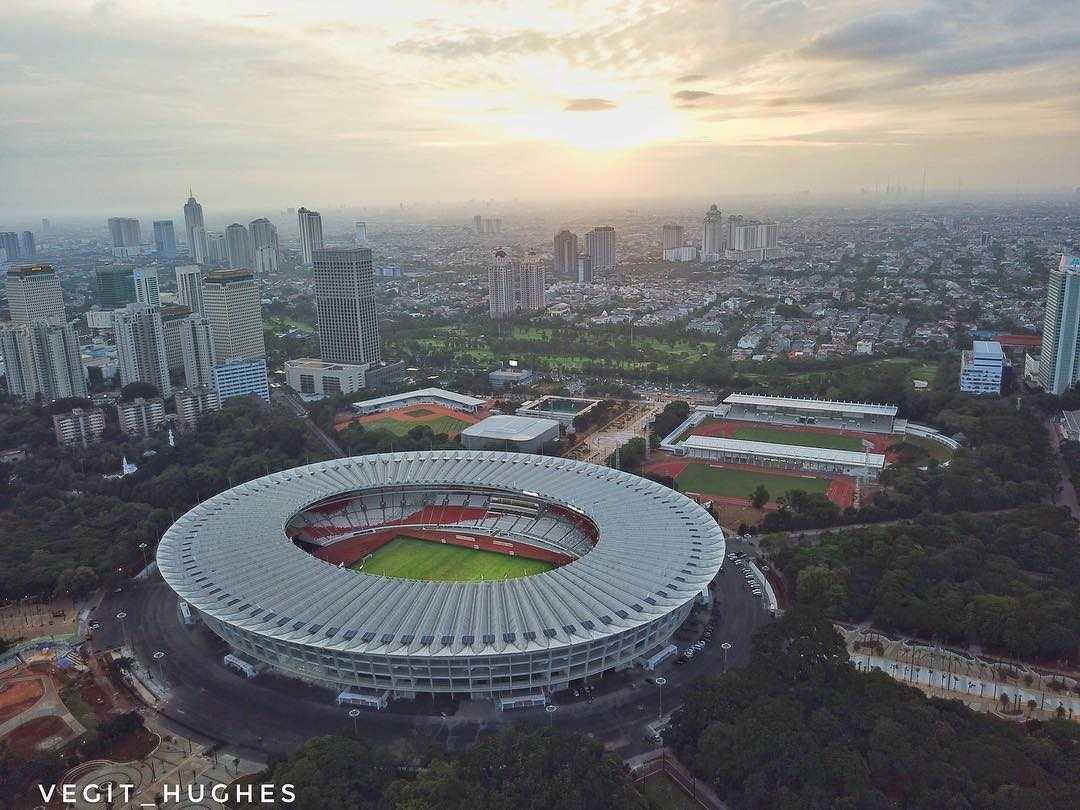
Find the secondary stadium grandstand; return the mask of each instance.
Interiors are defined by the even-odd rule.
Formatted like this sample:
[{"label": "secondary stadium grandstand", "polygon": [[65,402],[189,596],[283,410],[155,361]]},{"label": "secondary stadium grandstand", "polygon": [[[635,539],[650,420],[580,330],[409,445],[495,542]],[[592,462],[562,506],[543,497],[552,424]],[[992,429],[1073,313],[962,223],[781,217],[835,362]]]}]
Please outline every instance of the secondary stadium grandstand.
[{"label": "secondary stadium grandstand", "polygon": [[438,405],[453,410],[469,413],[474,413],[485,404],[485,400],[439,388],[426,388],[352,403],[351,407],[357,414],[364,415],[427,404]]},{"label": "secondary stadium grandstand", "polygon": [[[723,534],[706,510],[669,488],[627,473],[572,460],[513,453],[470,451],[418,451],[332,460],[277,473],[239,485],[193,508],[165,532],[156,557],[165,582],[242,658],[342,691],[339,700],[385,706],[389,697],[408,698],[423,693],[447,693],[494,699],[500,708],[543,703],[550,693],[624,667],[666,645],[719,570],[726,552]],[[365,572],[364,560],[400,538],[542,561],[555,567],[540,573],[468,582]]]},{"label": "secondary stadium grandstand", "polygon": [[724,399],[723,404],[717,407],[715,415],[719,417],[784,424],[816,424],[823,427],[881,433],[892,433],[898,408],[893,405],[860,403],[734,393]]},{"label": "secondary stadium grandstand", "polygon": [[691,435],[680,444],[688,457],[705,459],[723,463],[759,466],[765,468],[875,478],[885,466],[886,457],[882,454],[806,446],[801,446],[709,436]]}]

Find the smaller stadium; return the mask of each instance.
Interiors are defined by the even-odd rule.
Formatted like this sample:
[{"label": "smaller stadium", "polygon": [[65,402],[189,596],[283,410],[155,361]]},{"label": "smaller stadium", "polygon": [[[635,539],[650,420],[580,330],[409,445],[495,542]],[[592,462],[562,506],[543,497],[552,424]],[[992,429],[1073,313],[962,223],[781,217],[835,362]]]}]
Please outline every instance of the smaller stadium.
[{"label": "smaller stadium", "polygon": [[340,416],[335,424],[335,430],[342,431],[352,424],[361,424],[365,429],[386,431],[396,436],[403,436],[415,427],[423,425],[429,427],[435,435],[446,434],[452,438],[458,436],[463,430],[487,417],[487,401],[440,388],[428,388],[357,402],[352,405],[353,414]]},{"label": "smaller stadium", "polygon": [[660,443],[665,454],[651,465],[648,471],[671,476],[682,491],[727,506],[746,506],[750,495],[761,485],[770,495],[766,508],[776,509],[776,498],[794,490],[825,495],[841,509],[860,505],[863,495],[871,491],[885,467],[896,459],[896,448],[903,446],[941,462],[947,461],[957,443],[933,430],[898,419],[896,405],[848,402],[735,393],[716,406],[700,406]]}]

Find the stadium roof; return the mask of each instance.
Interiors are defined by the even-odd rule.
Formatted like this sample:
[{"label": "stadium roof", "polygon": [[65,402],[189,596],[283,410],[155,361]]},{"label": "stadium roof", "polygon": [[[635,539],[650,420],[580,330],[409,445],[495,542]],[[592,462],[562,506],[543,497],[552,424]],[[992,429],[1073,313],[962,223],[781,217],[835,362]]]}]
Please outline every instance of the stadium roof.
[{"label": "stadium roof", "polygon": [[786,408],[809,411],[854,413],[895,417],[898,409],[894,405],[873,404],[785,397],[734,393],[725,398],[724,403],[729,404]]},{"label": "stadium roof", "polygon": [[431,387],[352,403],[352,407],[358,409],[366,409],[391,405],[409,400],[423,397],[444,399],[468,407],[478,407],[484,404],[486,400],[480,399],[440,388]]},{"label": "stadium roof", "polygon": [[[546,649],[601,638],[654,621],[683,606],[711,582],[725,558],[724,534],[706,510],[673,490],[638,476],[573,460],[516,453],[448,450],[384,454],[332,460],[276,473],[239,485],[196,506],[170,527],[159,545],[157,558],[164,580],[185,600],[205,614],[247,632],[321,648],[395,655],[448,656],[497,654]],[[560,568],[526,577],[475,582],[423,581],[386,577],[334,566],[298,549],[284,533],[289,519],[310,505],[342,493],[407,486],[492,489],[528,495],[584,513],[597,527],[600,539],[589,553]]]},{"label": "stadium roof", "polygon": [[708,436],[692,435],[682,442],[683,447],[738,453],[763,458],[779,458],[800,461],[864,466],[880,469],[885,466],[885,456],[880,454],[825,448],[791,445]]},{"label": "stadium roof", "polygon": [[536,439],[552,429],[559,429],[560,423],[554,420],[535,417],[506,415],[494,415],[480,421],[461,431],[462,436],[510,441],[528,441]]}]

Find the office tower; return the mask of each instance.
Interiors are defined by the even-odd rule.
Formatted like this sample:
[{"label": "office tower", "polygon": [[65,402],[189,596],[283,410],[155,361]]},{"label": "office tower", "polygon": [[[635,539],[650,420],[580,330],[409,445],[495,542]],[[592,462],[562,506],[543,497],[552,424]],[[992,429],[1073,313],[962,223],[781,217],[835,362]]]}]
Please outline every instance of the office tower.
[{"label": "office tower", "polygon": [[253,265],[250,239],[246,228],[241,223],[233,223],[226,227],[225,235],[228,267],[235,269],[240,268],[249,268]]},{"label": "office tower", "polygon": [[713,203],[706,213],[704,218],[702,240],[702,260],[708,262],[719,261],[723,255],[724,246],[723,242],[724,236],[722,225],[722,215],[719,208]]},{"label": "office tower", "polygon": [[164,330],[160,312],[157,307],[136,303],[113,312],[113,325],[121,382],[125,386],[135,382],[142,382],[154,386],[165,399],[170,398],[172,394],[167,358]]},{"label": "office tower", "polygon": [[982,395],[1000,395],[1005,365],[1005,358],[1000,343],[993,341],[983,341],[975,340],[973,344],[973,349],[962,351],[959,385],[961,392]]},{"label": "office tower", "polygon": [[4,360],[9,393],[32,402],[38,395],[45,402],[74,397],[87,397],[87,388],[77,339],[72,326],[44,321],[34,321],[28,324],[14,324],[0,331],[0,355]]},{"label": "office tower", "polygon": [[101,440],[106,424],[103,410],[99,408],[86,409],[76,408],[67,413],[54,415],[53,420],[54,434],[59,444],[66,446],[80,446],[84,447]]},{"label": "office tower", "polygon": [[671,250],[681,246],[684,241],[684,227],[677,224],[665,224],[662,228],[662,250]]},{"label": "office tower", "polygon": [[516,311],[515,274],[515,265],[513,260],[504,250],[500,249],[495,251],[488,269],[489,312],[490,318],[497,319],[508,317]]},{"label": "office tower", "polygon": [[529,312],[541,311],[546,308],[546,273],[543,257],[531,250],[522,261],[519,277],[518,292],[518,310]]},{"label": "office tower", "polygon": [[160,308],[161,303],[160,296],[160,284],[157,268],[139,268],[133,271],[133,281],[136,302]]},{"label": "office tower", "polygon": [[100,265],[96,268],[97,284],[97,302],[102,309],[111,310],[123,307],[127,304],[136,302],[136,296],[134,282],[134,266],[125,264]]},{"label": "office tower", "polygon": [[370,248],[353,248],[349,249],[316,249],[313,253],[313,268],[318,319],[318,329],[321,358],[326,361],[353,364],[372,364],[380,362],[381,354],[374,290],[374,277]]},{"label": "office tower", "polygon": [[252,271],[248,269],[214,270],[205,277],[203,285],[204,314],[210,323],[215,354],[215,362],[220,363],[236,358],[253,359],[265,357],[265,350],[260,293]]},{"label": "office tower", "polygon": [[321,215],[317,212],[301,207],[297,212],[298,218],[300,245],[301,255],[304,266],[312,266],[314,250],[323,249],[323,236]]},{"label": "office tower", "polygon": [[1063,254],[1057,268],[1050,271],[1047,288],[1040,354],[1038,379],[1041,386],[1048,392],[1058,396],[1080,380],[1080,257]]},{"label": "office tower", "polygon": [[37,320],[45,320],[62,324],[66,319],[63,297],[58,271],[51,265],[47,264],[13,265],[8,270],[6,284],[8,302],[12,323],[27,323]]},{"label": "office tower", "polygon": [[556,278],[576,278],[576,262],[579,251],[578,246],[578,237],[568,230],[561,230],[554,236],[554,252],[553,273]]},{"label": "office tower", "polygon": [[177,371],[183,368],[182,341],[182,325],[185,319],[193,313],[187,306],[179,304],[167,304],[160,307],[160,311],[165,338],[167,365],[170,372]]},{"label": "office tower", "polygon": [[223,403],[226,399],[253,394],[268,402],[270,399],[266,363],[264,359],[237,359],[217,364],[213,368],[214,386],[219,402]]},{"label": "office tower", "polygon": [[220,408],[219,402],[216,391],[212,387],[206,386],[196,386],[176,389],[174,393],[174,402],[176,410],[176,423],[179,430],[184,432],[194,429],[200,418],[204,415]]},{"label": "office tower", "polygon": [[356,247],[367,247],[368,245],[366,222],[361,221],[357,221],[354,223],[355,231],[354,238]]},{"label": "office tower", "polygon": [[36,247],[34,235],[31,231],[23,231],[19,237],[19,249],[20,259],[27,261],[32,261],[36,255]]},{"label": "office tower", "polygon": [[20,247],[18,234],[14,232],[0,232],[0,260],[9,263],[15,263],[20,257]]},{"label": "office tower", "polygon": [[108,225],[114,248],[135,248],[141,244],[141,235],[139,219],[133,218],[112,217],[108,219]]},{"label": "office tower", "polygon": [[576,263],[576,278],[578,283],[587,284],[591,284],[593,279],[593,268],[592,257],[586,253],[582,253],[578,255]]},{"label": "office tower", "polygon": [[42,217],[41,222],[42,232],[47,234],[50,230],[51,224],[49,218]]},{"label": "office tower", "polygon": [[116,404],[118,423],[121,431],[130,436],[148,437],[155,431],[163,426],[165,421],[165,409],[163,400],[159,397],[148,399],[140,397],[130,401],[119,400]]},{"label": "office tower", "polygon": [[175,237],[174,224],[172,220],[159,220],[153,222],[154,230],[154,239],[156,252],[166,258],[174,258],[177,254],[177,246]]},{"label": "office tower", "polygon": [[277,273],[280,253],[280,247],[276,228],[267,218],[259,218],[250,223],[249,230],[255,270],[258,275],[264,276]]},{"label": "office tower", "polygon": [[221,267],[226,267],[228,262],[228,257],[227,242],[224,233],[213,233],[209,232],[205,234],[207,246],[207,263],[214,266]]},{"label": "office tower", "polygon": [[185,385],[190,388],[200,386],[212,386],[213,382],[214,349],[212,329],[209,320],[202,315],[194,314],[180,321],[180,338],[182,361],[185,378]]},{"label": "office tower", "polygon": [[194,313],[203,313],[204,309],[203,298],[203,280],[201,268],[197,265],[183,265],[176,268],[177,289],[179,302],[190,309]]},{"label": "office tower", "polygon": [[474,226],[474,230],[478,235],[483,233],[484,218],[480,215],[475,215],[473,219]]},{"label": "office tower", "polygon": [[196,200],[193,196],[189,197],[183,208],[188,248],[194,262],[198,264],[205,264],[209,263],[209,257],[202,206]]},{"label": "office tower", "polygon": [[616,251],[616,240],[615,231],[612,226],[601,226],[593,229],[586,234],[585,245],[585,251],[592,259],[593,274],[604,274],[614,270],[617,262]]}]

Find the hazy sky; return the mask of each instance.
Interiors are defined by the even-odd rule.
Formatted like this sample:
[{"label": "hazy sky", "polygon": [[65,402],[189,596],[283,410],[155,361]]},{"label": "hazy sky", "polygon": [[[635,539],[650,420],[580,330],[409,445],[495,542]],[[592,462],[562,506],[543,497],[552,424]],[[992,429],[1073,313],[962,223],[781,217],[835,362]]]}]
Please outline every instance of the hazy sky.
[{"label": "hazy sky", "polygon": [[187,0],[176,2],[6,0],[0,42],[0,216],[69,212],[138,213],[182,203],[189,185],[212,208],[502,198],[553,199],[797,191],[850,192],[888,180],[918,187],[925,167],[932,189],[1060,189],[1080,184],[1080,0],[939,0],[935,2],[849,2],[845,0],[583,1],[352,2],[261,0]]}]

